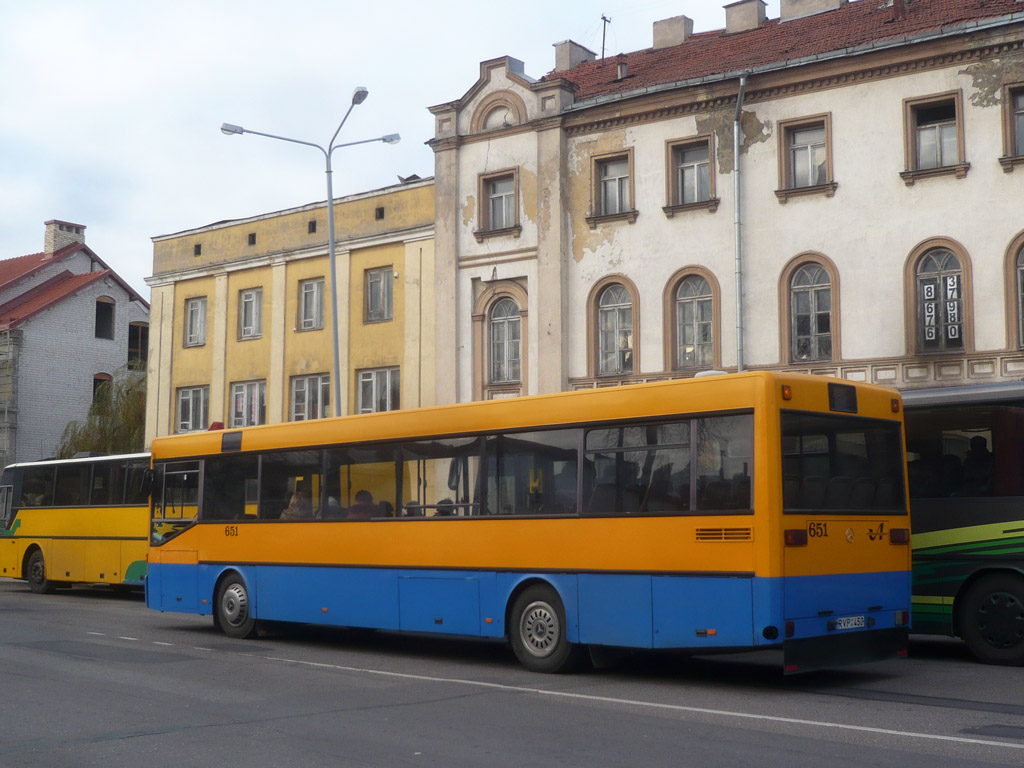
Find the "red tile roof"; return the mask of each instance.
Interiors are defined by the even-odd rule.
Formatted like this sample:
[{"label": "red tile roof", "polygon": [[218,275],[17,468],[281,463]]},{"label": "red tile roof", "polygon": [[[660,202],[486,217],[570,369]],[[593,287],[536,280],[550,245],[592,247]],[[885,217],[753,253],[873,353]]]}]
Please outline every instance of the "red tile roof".
[{"label": "red tile roof", "polygon": [[17,326],[34,315],[52,306],[89,285],[113,273],[109,269],[85,274],[74,274],[69,271],[64,271],[47,281],[29,290],[0,307],[0,330],[6,330]]},{"label": "red tile roof", "polygon": [[39,253],[0,260],[0,290],[17,281],[32,274],[42,267],[54,262],[58,262],[84,248],[82,243],[72,243],[50,254],[46,253]]},{"label": "red tile roof", "polygon": [[[905,18],[894,19],[893,7],[884,7],[882,0],[855,0],[835,10],[783,22],[777,19],[769,20],[756,29],[730,34],[722,30],[694,34],[681,45],[656,50],[652,48],[581,64],[568,71],[548,73],[547,78],[563,78],[577,85],[577,101],[630,92],[654,86],[759,68],[869,45],[939,31],[945,28],[1013,14],[1018,22],[1024,22],[1024,4],[1018,0],[911,0]],[[623,60],[627,63],[627,77],[617,80],[617,64]]]}]

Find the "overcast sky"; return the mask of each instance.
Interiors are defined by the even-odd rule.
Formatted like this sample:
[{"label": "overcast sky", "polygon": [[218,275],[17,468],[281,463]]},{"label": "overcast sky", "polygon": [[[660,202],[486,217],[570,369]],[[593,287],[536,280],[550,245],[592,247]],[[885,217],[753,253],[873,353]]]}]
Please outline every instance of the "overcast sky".
[{"label": "overcast sky", "polygon": [[[367,86],[370,98],[354,109],[338,141],[352,141],[398,131],[403,138],[399,145],[371,144],[334,153],[334,192],[339,197],[397,183],[397,175],[433,175],[433,153],[425,144],[434,134],[428,107],[460,98],[476,81],[479,61],[509,55],[524,61],[526,74],[538,79],[554,67],[553,44],[569,38],[600,53],[603,15],[608,16],[606,54],[650,48],[653,21],[683,14],[695,19],[695,32],[724,28],[726,0],[524,0],[508,5],[462,0],[436,2],[323,0],[177,0],[168,4],[127,0],[0,0],[0,259],[42,251],[45,220],[59,219],[87,226],[86,243],[148,300],[149,290],[143,280],[152,273],[152,237],[326,199],[323,158],[316,150],[253,136],[223,136],[221,122],[326,144],[348,106],[354,86]],[[779,0],[768,0],[768,18],[778,17]]]}]

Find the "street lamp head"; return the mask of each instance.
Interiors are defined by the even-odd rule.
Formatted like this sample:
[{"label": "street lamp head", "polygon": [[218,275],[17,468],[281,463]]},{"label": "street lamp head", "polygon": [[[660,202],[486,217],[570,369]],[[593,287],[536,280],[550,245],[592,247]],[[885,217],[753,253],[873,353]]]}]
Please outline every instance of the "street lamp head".
[{"label": "street lamp head", "polygon": [[362,86],[359,86],[354,89],[352,96],[351,102],[353,106],[361,104],[368,97],[368,89]]},{"label": "street lamp head", "polygon": [[240,126],[232,124],[227,123],[223,123],[220,130],[226,135],[240,135],[244,133],[244,129]]},{"label": "street lamp head", "polygon": [[396,133],[394,134],[389,134],[382,137],[382,141],[387,144],[395,144],[399,143],[401,139],[400,134]]}]

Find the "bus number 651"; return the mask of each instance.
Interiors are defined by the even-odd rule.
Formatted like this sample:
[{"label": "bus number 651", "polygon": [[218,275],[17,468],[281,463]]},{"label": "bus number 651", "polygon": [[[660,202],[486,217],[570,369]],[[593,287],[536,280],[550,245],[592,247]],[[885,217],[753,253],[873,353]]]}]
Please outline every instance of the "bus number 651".
[{"label": "bus number 651", "polygon": [[226,525],[224,531],[224,535],[228,537],[239,536],[239,530],[237,525]]},{"label": "bus number 651", "polygon": [[827,523],[823,522],[808,522],[808,536],[814,538],[828,537],[827,527]]}]

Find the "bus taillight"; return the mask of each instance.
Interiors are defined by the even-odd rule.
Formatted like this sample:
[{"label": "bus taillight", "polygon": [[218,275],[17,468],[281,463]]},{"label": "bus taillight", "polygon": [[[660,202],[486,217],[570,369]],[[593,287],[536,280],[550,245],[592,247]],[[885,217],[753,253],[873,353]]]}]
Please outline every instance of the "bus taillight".
[{"label": "bus taillight", "polygon": [[894,619],[895,626],[900,627],[910,626],[910,615],[909,611],[903,610],[901,611],[896,611]]},{"label": "bus taillight", "polygon": [[808,543],[808,534],[806,529],[784,529],[784,541],[786,546],[806,546]]},{"label": "bus taillight", "polygon": [[890,530],[890,544],[909,544],[910,540],[910,529],[906,528],[894,528]]}]

